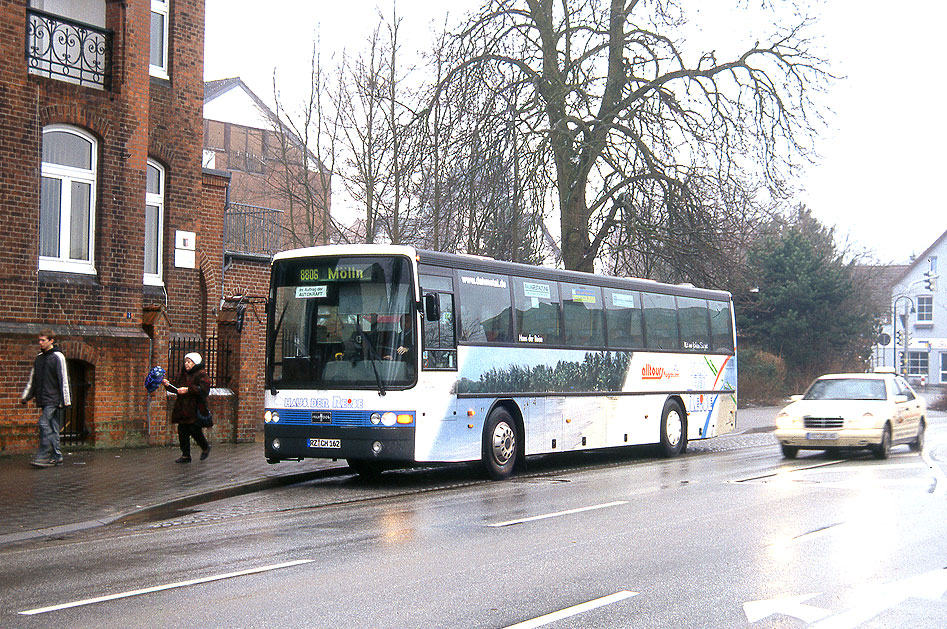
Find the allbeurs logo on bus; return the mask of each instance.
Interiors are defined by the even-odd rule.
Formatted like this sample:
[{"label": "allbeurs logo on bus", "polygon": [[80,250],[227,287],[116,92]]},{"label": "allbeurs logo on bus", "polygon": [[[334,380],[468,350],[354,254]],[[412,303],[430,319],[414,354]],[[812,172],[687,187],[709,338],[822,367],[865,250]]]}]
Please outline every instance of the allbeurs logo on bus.
[{"label": "allbeurs logo on bus", "polygon": [[679,377],[679,373],[675,370],[667,370],[662,366],[655,367],[649,363],[643,366],[641,371],[642,379],[648,379],[659,380],[663,378],[672,378]]}]

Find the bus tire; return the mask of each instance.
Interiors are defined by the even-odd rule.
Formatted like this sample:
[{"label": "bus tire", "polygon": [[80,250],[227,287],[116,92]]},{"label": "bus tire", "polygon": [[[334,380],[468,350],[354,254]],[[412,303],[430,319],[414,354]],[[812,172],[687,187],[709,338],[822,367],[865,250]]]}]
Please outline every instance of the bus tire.
[{"label": "bus tire", "polygon": [[507,409],[498,406],[490,414],[484,426],[482,452],[482,459],[487,475],[493,480],[503,480],[510,477],[516,464],[519,445],[519,438],[515,421]]},{"label": "bus tire", "polygon": [[665,404],[662,413],[660,431],[660,445],[663,456],[670,458],[681,454],[684,450],[686,442],[686,416],[678,401],[668,399]]}]

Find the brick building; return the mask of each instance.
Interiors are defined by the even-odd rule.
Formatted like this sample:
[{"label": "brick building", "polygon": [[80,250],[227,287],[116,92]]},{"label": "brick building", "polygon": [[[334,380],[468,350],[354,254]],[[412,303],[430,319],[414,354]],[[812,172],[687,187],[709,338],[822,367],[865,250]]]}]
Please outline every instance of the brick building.
[{"label": "brick building", "polygon": [[270,254],[283,249],[322,244],[334,239],[331,222],[328,218],[331,209],[330,174],[294,130],[283,124],[269,107],[238,77],[205,82],[204,91],[204,165],[229,172],[231,176],[225,246],[228,251],[264,252]]},{"label": "brick building", "polygon": [[[218,350],[213,362],[239,365],[229,373],[215,368],[215,439],[252,439],[261,414],[262,376],[238,380],[241,370],[255,369],[262,356],[262,307],[244,296],[259,289],[259,267],[249,276],[240,268],[224,271],[223,228],[229,173],[202,168],[203,44],[204,0],[13,0],[0,3],[3,59],[0,69],[0,222],[3,262],[0,269],[0,452],[30,451],[36,444],[35,409],[24,410],[17,402],[37,350],[36,335],[44,327],[53,328],[68,359],[75,400],[64,434],[65,439],[100,446],[169,443],[176,437],[168,421],[169,400],[163,392],[148,395],[143,386],[144,376],[155,363],[176,370],[185,349]],[[246,322],[240,334],[233,323],[238,304]]]}]

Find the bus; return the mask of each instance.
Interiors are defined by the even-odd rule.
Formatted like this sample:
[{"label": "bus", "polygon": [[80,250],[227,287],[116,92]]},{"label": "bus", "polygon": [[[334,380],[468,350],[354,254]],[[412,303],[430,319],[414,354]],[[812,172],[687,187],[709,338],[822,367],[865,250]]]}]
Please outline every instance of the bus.
[{"label": "bus", "polygon": [[724,291],[562,270],[392,245],[331,245],[280,252],[273,257],[267,315],[264,433],[265,458],[271,463],[309,458],[344,459],[357,474],[373,475],[390,468],[418,464],[481,461],[490,479],[506,479],[532,455],[655,443],[666,457],[682,454],[690,441],[710,438],[735,430],[737,401],[736,341],[731,294]]}]

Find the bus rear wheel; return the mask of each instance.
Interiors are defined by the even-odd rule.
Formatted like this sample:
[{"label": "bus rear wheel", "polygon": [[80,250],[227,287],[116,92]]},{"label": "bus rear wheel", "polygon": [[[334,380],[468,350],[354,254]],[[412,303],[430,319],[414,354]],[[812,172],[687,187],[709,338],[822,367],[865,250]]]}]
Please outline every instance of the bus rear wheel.
[{"label": "bus rear wheel", "polygon": [[661,423],[660,444],[662,452],[665,457],[674,457],[684,452],[686,441],[686,420],[684,412],[679,403],[674,400],[669,400],[665,403],[662,413]]},{"label": "bus rear wheel", "polygon": [[482,458],[487,475],[494,480],[502,480],[508,478],[512,473],[516,463],[519,444],[519,436],[517,432],[516,424],[511,415],[505,408],[500,407],[491,412],[484,427],[482,453]]}]

